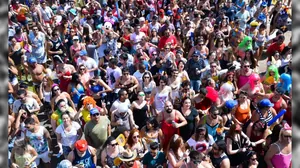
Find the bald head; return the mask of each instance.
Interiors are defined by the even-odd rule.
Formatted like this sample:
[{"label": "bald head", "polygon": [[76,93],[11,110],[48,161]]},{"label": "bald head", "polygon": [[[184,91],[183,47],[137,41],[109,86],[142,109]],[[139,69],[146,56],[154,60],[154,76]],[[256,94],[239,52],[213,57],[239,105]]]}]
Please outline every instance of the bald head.
[{"label": "bald head", "polygon": [[170,101],[166,101],[165,104],[165,111],[168,113],[172,113],[173,110],[173,106],[171,102]]}]

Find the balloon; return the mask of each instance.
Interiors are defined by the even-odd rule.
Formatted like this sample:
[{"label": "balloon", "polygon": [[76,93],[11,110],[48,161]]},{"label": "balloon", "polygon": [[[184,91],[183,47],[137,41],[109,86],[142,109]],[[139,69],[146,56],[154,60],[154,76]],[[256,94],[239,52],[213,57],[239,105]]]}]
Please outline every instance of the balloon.
[{"label": "balloon", "polygon": [[275,121],[276,123],[276,120],[280,118],[282,116],[287,112],[286,109],[282,109],[275,117],[274,116],[272,120],[268,122],[268,126],[271,126]]}]

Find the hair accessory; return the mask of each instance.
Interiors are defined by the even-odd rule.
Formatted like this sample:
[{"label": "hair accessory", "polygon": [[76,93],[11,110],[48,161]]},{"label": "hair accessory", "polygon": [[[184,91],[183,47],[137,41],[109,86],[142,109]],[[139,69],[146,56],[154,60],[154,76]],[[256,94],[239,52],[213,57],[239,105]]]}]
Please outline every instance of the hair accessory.
[{"label": "hair accessory", "polygon": [[284,125],[284,129],[287,130],[292,130],[292,126],[291,128],[288,123],[285,123]]}]

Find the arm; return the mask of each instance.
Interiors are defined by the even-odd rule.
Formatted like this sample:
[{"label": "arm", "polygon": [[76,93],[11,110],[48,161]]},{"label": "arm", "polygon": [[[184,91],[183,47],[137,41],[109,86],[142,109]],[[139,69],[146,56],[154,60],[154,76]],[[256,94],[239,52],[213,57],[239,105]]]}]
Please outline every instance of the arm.
[{"label": "arm", "polygon": [[230,168],[230,162],[228,158],[226,159],[225,159],[221,162],[220,167],[221,168]]},{"label": "arm", "polygon": [[101,153],[101,163],[104,168],[109,168],[109,167],[106,163],[106,158],[107,154],[105,148]]},{"label": "arm", "polygon": [[171,163],[171,166],[175,168],[179,168],[185,163],[185,159],[188,158],[186,156],[182,159],[178,161],[176,161],[176,159],[173,153],[169,152],[167,155],[167,160],[168,158],[170,165]]},{"label": "arm", "polygon": [[87,125],[85,125],[84,130],[84,136],[89,145],[93,146],[93,144],[94,144],[92,140],[89,136],[89,130],[87,129]]},{"label": "arm", "polygon": [[273,143],[268,150],[264,158],[264,159],[268,166],[268,168],[274,168],[274,167],[271,161],[272,157],[276,154],[277,151],[275,146]]},{"label": "arm", "polygon": [[57,142],[59,149],[60,153],[61,152],[63,151],[62,146],[61,140],[62,138],[60,133],[55,132],[57,137]]},{"label": "arm", "polygon": [[53,151],[52,146],[52,139],[49,132],[45,127],[44,129],[44,138],[47,139],[48,145],[50,151]]},{"label": "arm", "polygon": [[187,123],[187,121],[186,120],[180,112],[176,110],[177,115],[179,119],[181,122],[182,123],[176,124],[176,128],[178,128],[186,125]]},{"label": "arm", "polygon": [[226,146],[227,144],[226,149],[228,154],[231,155],[236,154],[242,151],[243,148],[241,148],[237,150],[232,150],[232,139],[228,138],[226,140]]},{"label": "arm", "polygon": [[69,103],[70,101],[71,106],[74,110],[75,111],[76,109],[75,105],[71,98],[69,94],[65,94],[67,99],[68,99]]},{"label": "arm", "polygon": [[95,148],[94,148],[90,146],[87,147],[90,149],[92,155],[92,159],[94,164],[97,165],[97,153],[96,155],[97,151]]},{"label": "arm", "polygon": [[132,129],[133,128],[137,128],[137,125],[136,125],[134,120],[132,111],[129,109],[128,112],[130,116],[130,121]]}]

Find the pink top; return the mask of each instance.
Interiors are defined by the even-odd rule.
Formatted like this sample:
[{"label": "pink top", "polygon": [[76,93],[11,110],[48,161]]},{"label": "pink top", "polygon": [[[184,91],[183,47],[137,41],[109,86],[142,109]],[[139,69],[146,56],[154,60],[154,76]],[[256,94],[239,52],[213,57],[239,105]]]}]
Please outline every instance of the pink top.
[{"label": "pink top", "polygon": [[289,168],[292,157],[292,154],[291,153],[287,154],[285,154],[281,153],[281,149],[279,145],[276,143],[274,143],[278,148],[280,152],[279,153],[274,155],[271,160],[272,164],[273,164],[274,168]]},{"label": "pink top", "polygon": [[243,86],[248,82],[251,75],[248,76],[240,75],[238,81],[237,86],[239,90],[242,86]]}]

